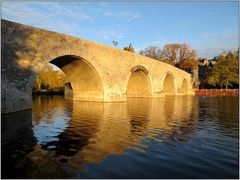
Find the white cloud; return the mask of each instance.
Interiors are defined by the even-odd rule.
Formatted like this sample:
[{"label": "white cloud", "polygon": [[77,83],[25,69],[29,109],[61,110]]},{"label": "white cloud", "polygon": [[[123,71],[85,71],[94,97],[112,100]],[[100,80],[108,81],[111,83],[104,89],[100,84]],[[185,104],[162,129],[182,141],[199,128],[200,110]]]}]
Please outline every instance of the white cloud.
[{"label": "white cloud", "polygon": [[13,2],[15,3],[3,3],[2,10],[2,14],[3,18],[13,21],[34,26],[53,31],[60,32],[66,34],[77,36],[83,31],[82,27],[85,21],[90,22],[94,22],[95,16],[90,13],[86,11],[86,7],[78,6],[80,4],[51,2],[39,3],[19,3]]},{"label": "white cloud", "polygon": [[3,13],[2,11],[3,18],[21,23],[30,25],[48,30],[62,33],[80,37],[84,37],[90,40],[96,40],[101,42],[103,40],[118,40],[123,38],[123,32],[127,31],[123,29],[127,28],[122,26],[121,27],[121,23],[112,27],[104,22],[101,26],[95,24],[94,22],[99,22],[104,16],[118,20],[132,21],[141,17],[140,15],[134,12],[125,10],[112,11],[111,7],[109,7],[108,3],[94,3],[95,6],[91,6],[93,3],[81,2],[82,3],[68,2],[39,2],[35,3],[23,2],[4,2],[2,7]]},{"label": "white cloud", "polygon": [[128,18],[127,21],[131,21],[141,17],[140,15],[136,14],[137,15],[133,15],[133,16]]},{"label": "white cloud", "polygon": [[155,35],[151,38],[150,38],[143,43],[142,44],[141,46],[136,46],[135,48],[136,52],[140,52],[140,50],[142,50],[150,46],[157,46],[161,48],[162,49],[164,45],[168,44],[169,43],[173,43],[171,42],[166,38],[167,37],[161,34],[163,33],[157,32],[156,35]]},{"label": "white cloud", "polygon": [[100,40],[102,39],[107,40],[113,40],[122,39],[123,37],[122,33],[120,32],[122,31],[117,30],[101,29],[101,30],[93,28],[86,28],[85,30],[84,28],[84,33],[94,37]]},{"label": "white cloud", "polygon": [[106,16],[114,16],[114,14],[113,13],[109,11],[105,11],[104,14]]},{"label": "white cloud", "polygon": [[[224,32],[210,33],[203,34],[201,37],[202,39],[200,43],[198,43],[202,45],[196,45],[196,49],[199,57],[204,58],[204,57],[211,58],[218,55],[224,51],[230,51],[228,50],[235,51],[238,47],[238,34],[237,32],[225,31]],[[208,42],[207,44],[204,42]]]},{"label": "white cloud", "polygon": [[108,9],[109,10],[106,10],[102,13],[106,16],[113,17],[119,20],[121,20],[132,21],[141,17],[140,14],[138,14],[134,12],[126,10],[122,11],[118,11],[114,12]]},{"label": "white cloud", "polygon": [[201,36],[204,38],[209,39],[213,41],[213,40],[219,42],[225,41],[229,41],[233,42],[231,41],[237,42],[238,38],[238,36],[237,32],[233,32],[225,31],[224,32],[212,33],[206,33]]},{"label": "white cloud", "polygon": [[[94,21],[94,15],[85,12],[83,7],[71,3],[69,4],[63,2],[61,3],[57,2],[27,3],[8,3],[4,2],[2,7],[3,11],[2,13],[4,18],[5,17],[9,17],[32,23],[40,23],[41,21],[42,20],[47,19],[51,20],[55,18],[60,19],[64,19],[71,18],[72,20],[73,21],[77,19],[79,21],[83,20]],[[65,22],[69,22],[69,19],[68,21]]]},{"label": "white cloud", "polygon": [[214,56],[218,56],[220,54],[225,51],[236,51],[237,49],[237,47],[234,47],[230,45],[221,45],[217,46],[208,46],[200,48],[196,48],[196,49],[198,56],[198,57],[203,58],[208,58],[210,59],[214,57]]}]

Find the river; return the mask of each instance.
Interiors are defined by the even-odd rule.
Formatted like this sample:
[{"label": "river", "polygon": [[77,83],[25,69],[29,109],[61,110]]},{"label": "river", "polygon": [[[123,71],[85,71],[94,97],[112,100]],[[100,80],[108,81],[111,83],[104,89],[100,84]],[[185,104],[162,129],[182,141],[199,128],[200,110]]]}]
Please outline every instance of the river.
[{"label": "river", "polygon": [[88,102],[81,102],[64,100],[63,96],[33,96],[33,109],[7,115],[2,115],[1,128],[2,178],[160,178],[239,178],[239,104],[238,97],[221,97],[173,96],[158,98],[129,98],[127,102],[106,103]]}]

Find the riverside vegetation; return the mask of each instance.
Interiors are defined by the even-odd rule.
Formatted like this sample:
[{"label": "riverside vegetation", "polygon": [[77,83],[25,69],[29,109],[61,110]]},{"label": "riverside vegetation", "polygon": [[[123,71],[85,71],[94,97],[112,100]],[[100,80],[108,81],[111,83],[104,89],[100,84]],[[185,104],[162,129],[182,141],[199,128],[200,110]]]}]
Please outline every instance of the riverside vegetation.
[{"label": "riverside vegetation", "polygon": [[62,71],[61,70],[55,71],[51,65],[49,63],[48,65],[43,68],[43,69],[39,74],[35,81],[35,83],[33,89],[33,94],[64,94],[64,84],[68,82],[68,79],[65,73]]}]

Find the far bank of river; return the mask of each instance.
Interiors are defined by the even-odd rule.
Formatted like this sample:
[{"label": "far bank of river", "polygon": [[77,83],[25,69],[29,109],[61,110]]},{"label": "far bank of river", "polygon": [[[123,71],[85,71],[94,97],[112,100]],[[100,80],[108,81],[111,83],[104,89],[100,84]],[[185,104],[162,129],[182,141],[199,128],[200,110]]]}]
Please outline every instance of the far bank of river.
[{"label": "far bank of river", "polygon": [[43,90],[33,91],[33,95],[64,95],[64,90],[62,89],[55,89],[53,90]]},{"label": "far bank of river", "polygon": [[200,96],[239,96],[239,89],[198,89],[200,90],[195,90],[195,95]]},{"label": "far bank of river", "polygon": [[[200,90],[195,90],[195,95],[200,96],[239,96],[239,89],[208,89],[198,89]],[[54,89],[52,90],[45,90],[33,91],[33,95],[64,95],[64,90],[62,89]]]}]

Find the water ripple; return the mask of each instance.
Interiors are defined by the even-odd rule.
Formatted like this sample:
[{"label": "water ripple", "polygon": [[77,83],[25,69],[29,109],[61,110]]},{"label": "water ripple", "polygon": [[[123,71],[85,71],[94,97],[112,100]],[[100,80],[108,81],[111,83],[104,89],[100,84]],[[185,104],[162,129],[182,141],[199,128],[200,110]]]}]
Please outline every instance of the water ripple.
[{"label": "water ripple", "polygon": [[[4,160],[10,169],[21,178],[72,178],[234,178],[238,177],[239,143],[238,134],[239,130],[238,123],[238,98],[207,98],[187,96],[183,97],[145,98],[134,98],[122,103],[103,103],[68,101],[59,96],[48,98],[40,96],[33,100],[33,107],[31,123],[19,123],[19,130],[4,131],[4,137],[8,137],[9,132],[18,132],[16,141],[13,141],[13,137],[3,139],[4,148]],[[17,127],[6,124],[1,127]],[[11,176],[10,170],[4,172]],[[26,120],[25,113],[22,118]]]}]

